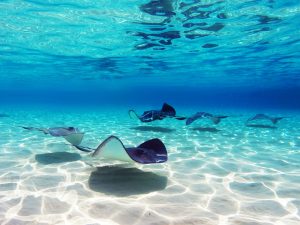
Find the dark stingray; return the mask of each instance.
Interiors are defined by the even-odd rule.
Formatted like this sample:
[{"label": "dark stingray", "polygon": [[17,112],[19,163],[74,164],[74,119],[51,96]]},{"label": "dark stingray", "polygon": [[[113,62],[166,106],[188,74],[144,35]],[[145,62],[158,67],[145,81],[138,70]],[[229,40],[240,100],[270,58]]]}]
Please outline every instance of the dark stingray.
[{"label": "dark stingray", "polygon": [[273,117],[263,114],[257,114],[254,116],[249,118],[246,122],[247,125],[250,121],[263,120],[268,120],[272,122],[274,124],[275,124],[279,121],[284,118],[287,118],[285,117]]},{"label": "dark stingray", "polygon": [[176,112],[174,108],[168,104],[166,103],[164,103],[161,110],[150,110],[146,111],[140,116],[133,110],[129,110],[128,112],[130,117],[132,118],[132,113],[142,122],[151,122],[157,120],[161,120],[168,117],[169,118],[174,118],[178,120],[183,120],[187,118],[180,116],[176,116]]},{"label": "dark stingray", "polygon": [[269,125],[257,124],[247,124],[246,126],[248,127],[261,128],[274,129],[278,129],[276,128],[278,127]]},{"label": "dark stingray", "polygon": [[156,191],[163,190],[166,188],[168,179],[167,177],[158,175],[152,172],[146,172],[136,168],[127,168],[115,166],[105,166],[103,167],[98,167],[96,171],[92,172],[89,178],[88,183],[90,188],[94,191],[117,196],[128,196],[133,195],[150,193]]},{"label": "dark stingray", "polygon": [[190,125],[192,123],[196,120],[204,118],[210,119],[214,124],[216,124],[220,123],[221,119],[227,118],[229,116],[224,116],[209,114],[211,113],[202,112],[198,112],[192,116],[188,118],[187,117],[186,124],[186,125]]},{"label": "dark stingray", "polygon": [[72,127],[62,127],[44,128],[26,127],[23,126],[21,127],[27,130],[35,130],[43,132],[44,134],[48,134],[55,137],[62,137],[66,139],[69,142],[74,145],[79,145],[83,139],[84,133],[80,132],[78,128]]},{"label": "dark stingray", "polygon": [[166,133],[170,133],[175,131],[175,129],[166,128],[162,127],[161,127],[145,126],[139,126],[135,127],[130,128],[136,130],[141,131],[148,131],[157,132]]},{"label": "dark stingray", "polygon": [[4,114],[0,113],[0,117],[9,117],[9,115],[8,114]]},{"label": "dark stingray", "polygon": [[82,151],[89,152],[93,152],[91,157],[101,156],[104,158],[119,160],[124,161],[132,161],[143,164],[160,163],[167,162],[168,156],[166,148],[162,141],[156,138],[147,141],[143,143],[136,147],[125,147],[121,140],[115,136],[110,136],[101,143],[96,149],[92,149],[92,148],[75,145],[74,146],[78,149]]}]

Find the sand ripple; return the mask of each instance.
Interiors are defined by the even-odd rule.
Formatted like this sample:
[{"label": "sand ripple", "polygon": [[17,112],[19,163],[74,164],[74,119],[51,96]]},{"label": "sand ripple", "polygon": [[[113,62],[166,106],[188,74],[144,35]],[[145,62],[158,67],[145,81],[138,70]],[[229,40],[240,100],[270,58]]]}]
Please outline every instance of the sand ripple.
[{"label": "sand ripple", "polygon": [[[299,137],[299,120],[295,117],[280,122],[277,129],[245,127],[243,121],[247,116],[230,119],[218,126],[218,132],[210,132],[211,129],[191,129],[183,125],[182,121],[165,120],[145,126],[128,118],[125,109],[111,112],[106,111],[57,113],[53,118],[53,113],[20,111],[13,116],[9,124],[1,123],[1,131],[5,140],[1,139],[0,158],[0,224],[10,225],[23,224],[71,224],[154,225],[284,225],[300,224],[300,174],[299,164],[300,160]],[[95,162],[89,159],[85,153],[81,153],[65,143],[63,139],[50,137],[45,135],[20,129],[10,129],[25,124],[39,126],[75,125],[86,131],[86,136],[83,144],[94,147],[104,138],[112,134],[120,136],[126,145],[134,145],[154,137],[159,137],[166,143],[169,153],[169,162],[161,165],[138,165],[134,166],[100,160]]]}]

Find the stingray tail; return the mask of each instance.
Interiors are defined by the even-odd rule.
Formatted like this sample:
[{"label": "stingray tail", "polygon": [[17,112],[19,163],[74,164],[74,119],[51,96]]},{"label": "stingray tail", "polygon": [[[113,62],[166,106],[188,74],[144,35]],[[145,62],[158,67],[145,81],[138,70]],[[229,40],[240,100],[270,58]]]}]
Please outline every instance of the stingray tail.
[{"label": "stingray tail", "polygon": [[135,111],[131,109],[131,110],[128,111],[129,117],[132,118],[133,118],[132,116],[133,114],[136,118],[140,119],[140,118]]},{"label": "stingray tail", "polygon": [[48,129],[44,128],[39,128],[31,127],[19,126],[22,128],[28,130],[35,130],[43,132],[45,134],[49,134],[49,133]]},{"label": "stingray tail", "polygon": [[74,147],[81,151],[86,152],[93,152],[97,149],[95,149],[88,147],[76,145],[73,145]]},{"label": "stingray tail", "polygon": [[166,118],[173,118],[179,120],[184,120],[188,118],[184,116],[172,116],[166,115],[168,116],[163,115],[165,116],[161,116],[161,118],[159,118],[160,120]]}]

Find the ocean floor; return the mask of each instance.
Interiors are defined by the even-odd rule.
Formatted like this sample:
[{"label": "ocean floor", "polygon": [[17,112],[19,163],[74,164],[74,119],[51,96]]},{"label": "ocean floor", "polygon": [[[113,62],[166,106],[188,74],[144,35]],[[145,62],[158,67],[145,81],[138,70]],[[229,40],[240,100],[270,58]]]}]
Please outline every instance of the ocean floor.
[{"label": "ocean floor", "polygon": [[[209,121],[201,120],[197,121],[190,126],[185,126],[184,121],[168,119],[147,124],[129,118],[126,108],[110,110],[87,110],[83,111],[70,109],[60,110],[31,110],[11,108],[5,111],[1,108],[0,113],[7,113],[10,117],[0,117],[0,224],[6,225],[29,224],[73,224],[167,225],[272,225],[300,225],[300,119],[299,112],[284,112],[276,115],[291,116],[279,122],[276,127],[267,125],[247,127],[244,124],[247,118],[259,112],[239,112],[235,110],[218,112],[233,115],[216,126]],[[133,146],[155,137],[161,138],[167,147],[169,154],[169,159],[167,163],[156,165],[123,164],[111,161],[92,161],[87,153],[77,151],[62,138],[55,138],[38,132],[24,130],[18,126],[54,127],[59,126],[74,126],[84,131],[85,135],[82,145],[95,147],[108,136],[113,134],[121,138],[126,146]],[[182,114],[191,114],[196,111],[185,110]]]}]

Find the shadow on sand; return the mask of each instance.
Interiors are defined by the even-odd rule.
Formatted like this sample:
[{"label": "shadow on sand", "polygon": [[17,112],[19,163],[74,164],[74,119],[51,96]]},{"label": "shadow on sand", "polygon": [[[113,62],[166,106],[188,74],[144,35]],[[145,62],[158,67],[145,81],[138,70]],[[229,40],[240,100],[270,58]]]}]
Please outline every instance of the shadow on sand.
[{"label": "shadow on sand", "polygon": [[252,124],[245,125],[248,127],[260,128],[271,129],[277,129],[277,127],[275,126],[268,125],[254,124],[250,125]]},{"label": "shadow on sand", "polygon": [[46,164],[45,165],[49,164],[60,163],[76,161],[81,159],[81,155],[77,153],[59,152],[54,152],[54,153],[36,154],[35,157],[36,161],[42,164]]},{"label": "shadow on sand", "polygon": [[131,129],[141,131],[148,131],[157,132],[166,133],[170,133],[175,131],[175,129],[166,128],[162,127],[148,126],[139,126],[130,128]]},{"label": "shadow on sand", "polygon": [[211,127],[195,127],[197,128],[193,128],[191,129],[195,131],[206,132],[216,133],[220,131],[221,131],[221,130]]},{"label": "shadow on sand", "polygon": [[102,167],[97,167],[96,171],[92,172],[89,178],[89,186],[93,191],[100,192],[112,195],[119,196],[128,196],[132,195],[143,194],[165,189],[167,184],[167,177],[161,176],[156,174],[152,172],[147,172],[140,170],[136,168],[127,168],[116,166],[106,166]]}]

